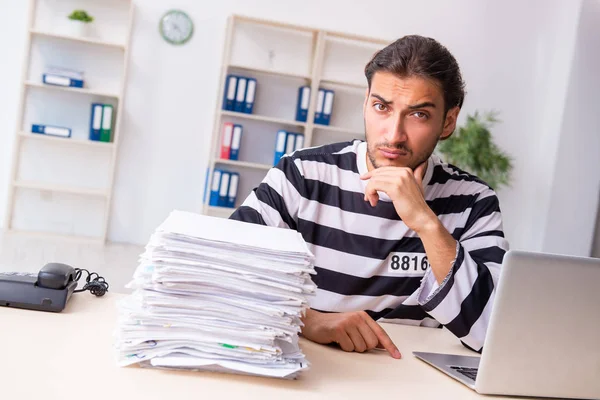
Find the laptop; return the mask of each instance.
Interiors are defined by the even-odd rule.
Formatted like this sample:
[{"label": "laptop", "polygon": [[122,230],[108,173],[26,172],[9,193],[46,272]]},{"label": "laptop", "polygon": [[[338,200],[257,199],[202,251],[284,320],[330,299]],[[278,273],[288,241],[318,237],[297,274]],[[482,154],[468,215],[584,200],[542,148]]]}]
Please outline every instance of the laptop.
[{"label": "laptop", "polygon": [[600,399],[600,259],[509,250],[505,255],[481,358],[435,353],[413,352],[415,356],[478,392],[484,394],[587,399]]}]

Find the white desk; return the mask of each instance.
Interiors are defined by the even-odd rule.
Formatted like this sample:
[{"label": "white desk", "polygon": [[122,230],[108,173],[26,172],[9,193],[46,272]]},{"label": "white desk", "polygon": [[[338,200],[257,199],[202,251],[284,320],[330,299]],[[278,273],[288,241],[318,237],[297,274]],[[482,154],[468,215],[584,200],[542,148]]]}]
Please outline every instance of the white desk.
[{"label": "white desk", "polygon": [[168,371],[133,367],[122,368],[116,366],[112,345],[117,313],[115,302],[121,295],[110,294],[98,299],[86,292],[74,294],[63,313],[49,313],[0,307],[0,398],[9,400],[42,398],[47,400],[68,398],[115,400],[126,399],[155,400],[213,399],[330,399],[335,398],[368,400],[391,399],[491,399],[496,397],[481,396],[412,356],[412,351],[428,351],[475,355],[466,349],[446,330],[387,324],[383,325],[403,354],[403,359],[395,360],[382,351],[366,353],[347,353],[332,347],[319,345],[302,339],[301,346],[311,364],[311,368],[294,381],[213,373]]}]

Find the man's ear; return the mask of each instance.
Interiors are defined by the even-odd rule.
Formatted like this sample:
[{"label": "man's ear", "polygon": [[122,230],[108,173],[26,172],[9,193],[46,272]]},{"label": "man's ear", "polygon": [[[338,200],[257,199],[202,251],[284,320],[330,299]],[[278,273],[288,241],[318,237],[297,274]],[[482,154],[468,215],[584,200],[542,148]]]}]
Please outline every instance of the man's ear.
[{"label": "man's ear", "polygon": [[452,135],[456,128],[457,120],[460,111],[460,107],[455,107],[447,111],[445,119],[443,130],[439,140],[446,140]]},{"label": "man's ear", "polygon": [[363,106],[363,115],[364,117],[366,113],[366,109],[369,96],[370,92],[370,88],[367,88],[365,92],[365,100]]}]

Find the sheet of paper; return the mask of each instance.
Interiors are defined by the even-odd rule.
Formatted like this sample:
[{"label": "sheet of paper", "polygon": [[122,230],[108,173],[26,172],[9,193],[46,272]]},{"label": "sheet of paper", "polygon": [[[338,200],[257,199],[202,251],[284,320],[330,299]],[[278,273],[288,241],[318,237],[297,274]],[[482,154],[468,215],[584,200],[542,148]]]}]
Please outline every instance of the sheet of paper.
[{"label": "sheet of paper", "polygon": [[232,361],[218,361],[193,357],[184,357],[175,355],[168,357],[159,357],[151,360],[152,365],[162,367],[189,368],[210,371],[220,371],[220,368],[260,376],[267,376],[281,378],[289,377],[308,367],[302,363],[288,365],[277,368],[271,367],[267,367],[245,363]]},{"label": "sheet of paper", "polygon": [[226,219],[202,215],[176,210],[171,213],[167,219],[157,230],[202,239],[229,244],[235,246],[252,247],[269,251],[303,254],[310,253],[300,233],[296,231],[264,226]]}]

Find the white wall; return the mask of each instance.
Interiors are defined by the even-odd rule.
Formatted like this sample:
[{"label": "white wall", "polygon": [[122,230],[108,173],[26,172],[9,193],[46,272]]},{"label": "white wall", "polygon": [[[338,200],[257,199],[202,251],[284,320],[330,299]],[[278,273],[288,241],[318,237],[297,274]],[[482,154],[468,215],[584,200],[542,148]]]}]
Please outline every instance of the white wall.
[{"label": "white wall", "polygon": [[[173,208],[200,211],[210,135],[217,99],[218,80],[226,16],[234,13],[393,40],[403,35],[415,33],[434,37],[447,46],[459,60],[467,85],[468,94],[462,116],[475,110],[500,110],[503,123],[493,131],[498,144],[516,158],[513,187],[500,192],[506,231],[513,248],[540,250],[544,238],[539,228],[547,223],[549,204],[540,199],[540,193],[549,195],[552,189],[554,167],[574,46],[581,1],[537,0],[522,2],[518,0],[486,2],[471,0],[410,2],[389,0],[378,3],[310,0],[300,2],[224,0],[219,2],[147,0],[137,2],[123,124],[123,140],[119,157],[110,233],[110,240],[145,243],[150,233]],[[11,40],[1,37],[5,63],[0,64],[0,74],[9,76],[10,88],[0,93],[0,104],[16,102],[22,49],[23,45],[25,5],[4,0],[0,0],[0,11],[12,28]],[[186,46],[178,47],[168,45],[158,36],[157,25],[162,12],[174,7],[188,11],[195,23],[194,37]],[[0,135],[3,143],[9,142],[14,130],[15,108],[0,117]],[[9,150],[2,146],[0,168],[0,195],[6,187]]]},{"label": "white wall", "polygon": [[511,187],[499,191],[500,202],[504,217],[506,233],[512,248],[540,251],[553,177],[554,155],[558,140],[571,63],[580,5],[580,1],[551,0],[538,2],[492,1],[487,2],[480,29],[476,27],[468,30],[475,35],[481,35],[482,47],[458,59],[464,67],[465,60],[473,71],[471,75],[466,76],[469,91],[464,112],[474,109],[498,109],[502,123],[493,130],[497,144],[514,157],[515,168]]},{"label": "white wall", "polygon": [[600,53],[596,50],[598,43],[598,21],[600,21],[600,3],[596,0],[583,0],[567,94],[559,140],[554,159],[553,182],[543,239],[543,251],[588,256],[592,250],[600,189],[600,114],[598,110],[598,95],[600,91]]},{"label": "white wall", "polygon": [[0,226],[4,226],[5,211],[10,171],[12,164],[12,156],[17,120],[20,92],[20,83],[23,66],[26,38],[26,28],[28,16],[27,2],[15,2],[11,0],[0,0],[0,15],[7,16],[0,29],[0,50],[3,58],[0,64],[0,77],[2,77],[2,83],[0,87]]}]

